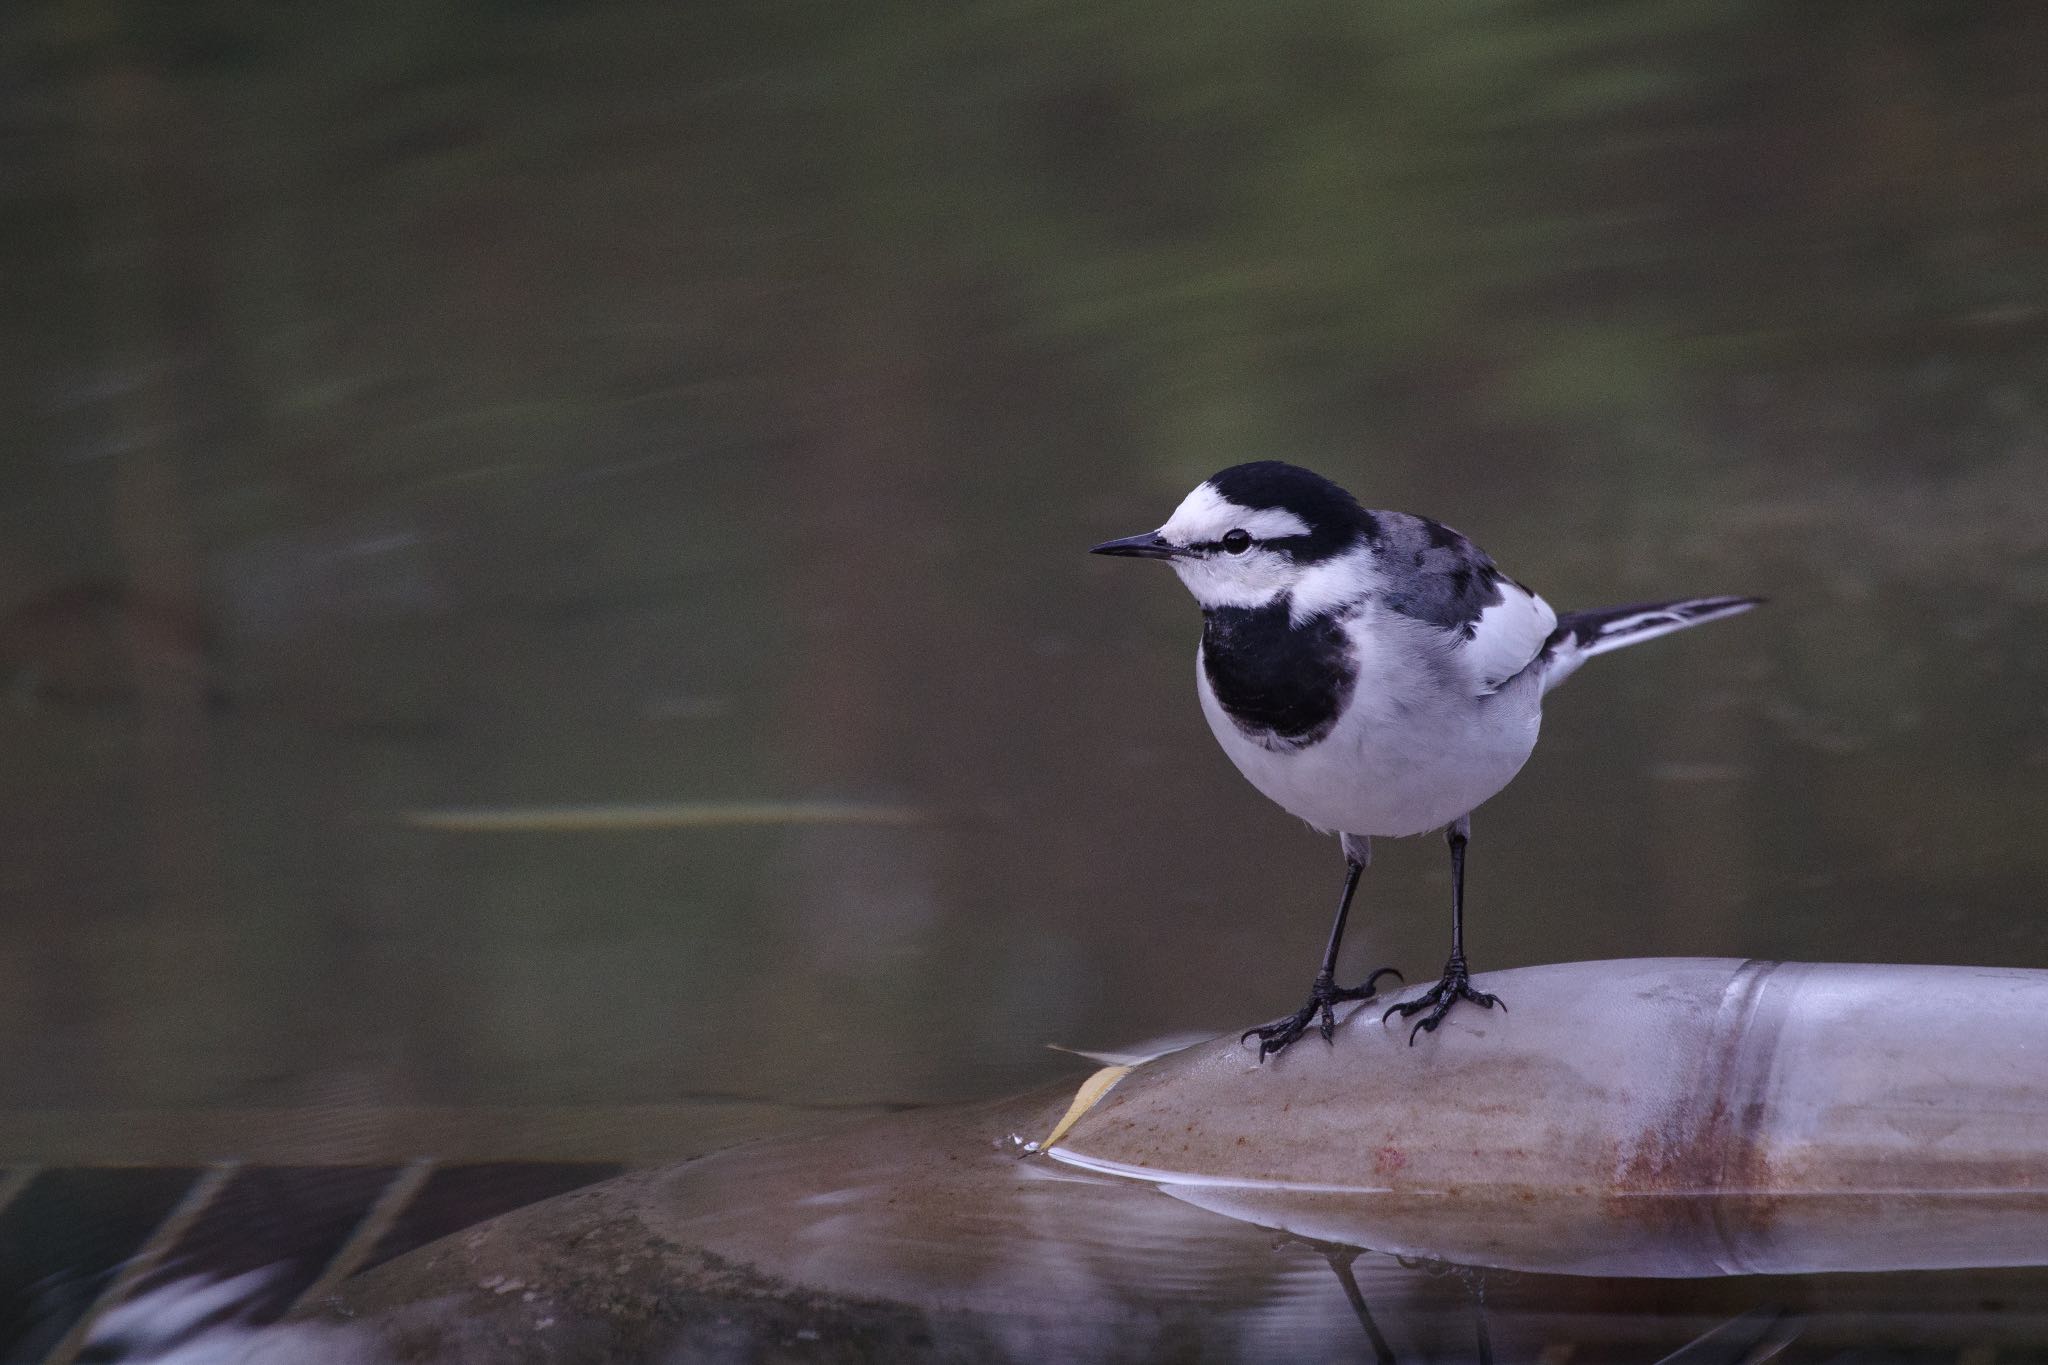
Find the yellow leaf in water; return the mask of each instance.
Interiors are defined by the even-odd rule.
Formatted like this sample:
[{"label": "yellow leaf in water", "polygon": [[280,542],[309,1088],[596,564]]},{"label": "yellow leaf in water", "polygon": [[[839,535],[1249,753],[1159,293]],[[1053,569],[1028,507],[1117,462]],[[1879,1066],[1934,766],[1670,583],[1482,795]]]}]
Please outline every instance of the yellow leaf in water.
[{"label": "yellow leaf in water", "polygon": [[1127,1074],[1135,1068],[1130,1065],[1112,1065],[1094,1072],[1083,1082],[1065,1113],[1048,1136],[1035,1149],[1041,1152],[1048,1150],[1063,1137],[1080,1117],[1093,1107]]}]

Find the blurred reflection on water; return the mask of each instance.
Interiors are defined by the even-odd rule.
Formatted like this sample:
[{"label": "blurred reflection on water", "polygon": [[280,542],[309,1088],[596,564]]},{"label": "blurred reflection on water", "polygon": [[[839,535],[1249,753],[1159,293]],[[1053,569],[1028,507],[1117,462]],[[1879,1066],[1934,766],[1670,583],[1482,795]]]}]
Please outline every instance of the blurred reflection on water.
[{"label": "blurred reflection on water", "polygon": [[[1004,1091],[1062,1067],[1042,1046],[1243,1025],[1289,1004],[1320,934],[1336,853],[1251,793],[1212,746],[1191,694],[1195,614],[1175,588],[1085,557],[1093,540],[1153,523],[1196,478],[1242,457],[1285,456],[1469,532],[1559,605],[1705,590],[1770,593],[1770,611],[1589,668],[1556,703],[1539,757],[1479,818],[1471,933],[1482,966],[1641,953],[2048,964],[2039,827],[2048,810],[2048,472],[2040,394],[2048,359],[2048,12],[2032,6],[1466,5],[927,6],[560,4],[267,7],[215,0],[192,6],[15,6],[0,14],[0,319],[0,885],[0,1105],[8,1109],[619,1104],[711,1091],[802,1103],[903,1102]],[[931,811],[929,824],[464,835],[404,826],[415,808],[842,799]],[[1448,885],[1434,845],[1389,846],[1370,887],[1359,960],[1435,963]]]}]

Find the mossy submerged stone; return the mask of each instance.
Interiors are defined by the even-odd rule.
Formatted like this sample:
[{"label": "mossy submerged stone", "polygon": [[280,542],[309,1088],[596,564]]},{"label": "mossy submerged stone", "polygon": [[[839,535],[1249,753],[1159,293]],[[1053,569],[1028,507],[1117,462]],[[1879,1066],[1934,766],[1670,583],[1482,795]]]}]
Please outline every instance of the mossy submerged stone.
[{"label": "mossy submerged stone", "polygon": [[638,1172],[541,1203],[444,1239],[357,1277],[315,1320],[373,1344],[368,1360],[548,1362],[749,1357],[765,1345],[801,1349],[808,1360],[1091,1359],[1150,1341],[1170,1357],[1174,1340],[1196,1341],[1228,1303],[1174,1291],[1190,1274],[1234,1286],[1237,1300],[1253,1303],[1285,1268],[1274,1265],[1270,1233],[1160,1197],[1148,1187],[1024,1158],[1015,1137],[1044,1134],[1065,1106],[1069,1085],[997,1103],[906,1113],[825,1134],[761,1142],[664,1170]]}]

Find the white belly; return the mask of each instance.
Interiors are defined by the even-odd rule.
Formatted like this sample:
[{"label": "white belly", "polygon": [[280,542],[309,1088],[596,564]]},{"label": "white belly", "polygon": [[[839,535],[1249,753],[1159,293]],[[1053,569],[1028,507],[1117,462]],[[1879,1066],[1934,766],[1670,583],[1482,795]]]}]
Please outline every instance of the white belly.
[{"label": "white belly", "polygon": [[1204,714],[1225,753],[1260,792],[1291,813],[1326,832],[1392,837],[1420,834],[1447,825],[1498,793],[1520,770],[1534,747],[1540,723],[1540,686],[1518,682],[1491,696],[1474,697],[1446,688],[1424,657],[1396,650],[1359,658],[1360,671],[1345,718],[1321,741],[1301,749],[1267,747],[1241,730],[1215,698],[1197,653],[1197,682]]}]

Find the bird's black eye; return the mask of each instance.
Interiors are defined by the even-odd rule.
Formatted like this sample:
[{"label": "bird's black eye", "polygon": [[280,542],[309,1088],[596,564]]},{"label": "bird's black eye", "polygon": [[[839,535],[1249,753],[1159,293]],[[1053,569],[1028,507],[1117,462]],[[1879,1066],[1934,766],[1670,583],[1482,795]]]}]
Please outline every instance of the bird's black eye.
[{"label": "bird's black eye", "polygon": [[1252,538],[1249,533],[1241,529],[1232,529],[1221,538],[1220,544],[1227,553],[1234,555],[1242,555],[1252,546]]}]

